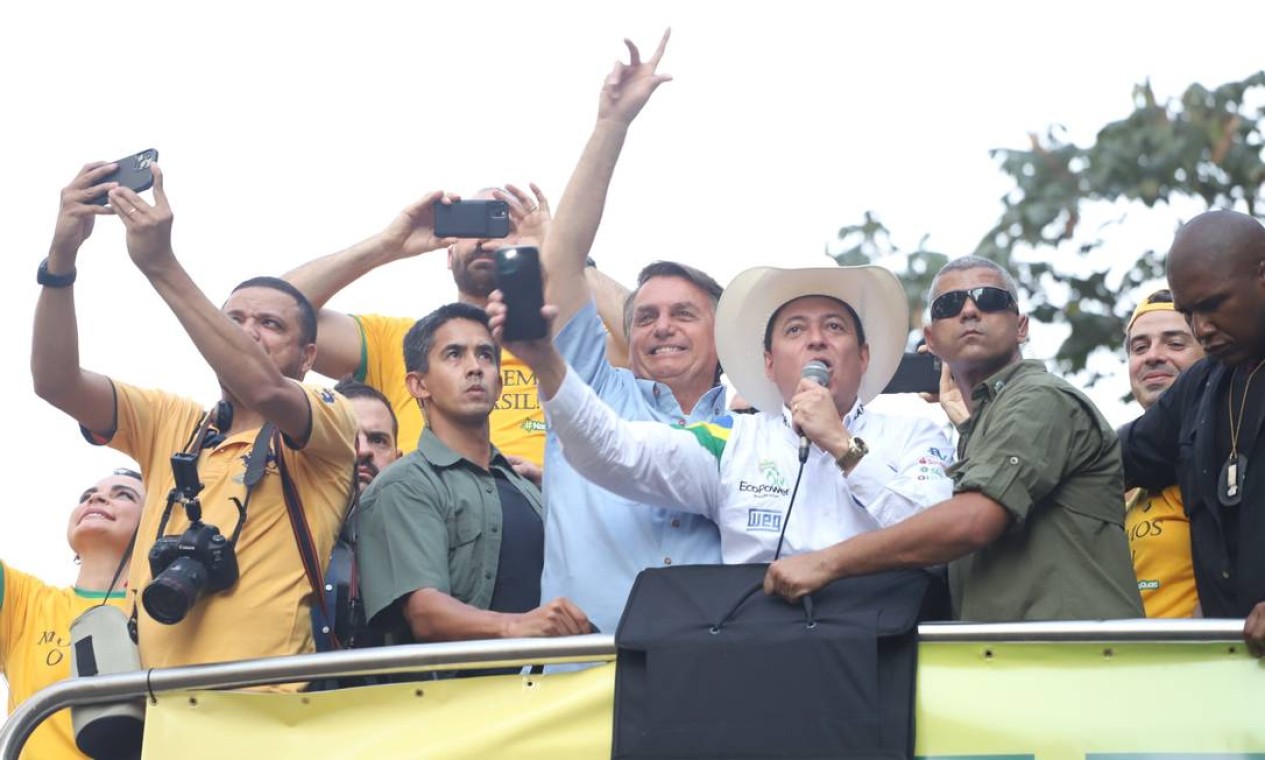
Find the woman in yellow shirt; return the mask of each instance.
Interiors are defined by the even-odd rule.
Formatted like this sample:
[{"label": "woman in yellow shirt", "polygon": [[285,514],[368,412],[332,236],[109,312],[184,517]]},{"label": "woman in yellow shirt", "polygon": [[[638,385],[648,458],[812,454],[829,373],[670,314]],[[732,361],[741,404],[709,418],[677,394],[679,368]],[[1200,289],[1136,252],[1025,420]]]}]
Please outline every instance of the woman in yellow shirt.
[{"label": "woman in yellow shirt", "polygon": [[[67,537],[80,568],[74,587],[57,588],[0,562],[0,665],[9,685],[9,712],[32,694],[70,675],[70,624],[80,613],[95,605],[106,603],[122,607],[126,604],[124,557],[138,523],[145,492],[139,473],[121,469],[84,490],[69,518]],[[43,722],[28,739],[21,757],[45,759],[82,758],[75,745],[69,711],[64,709]]]}]

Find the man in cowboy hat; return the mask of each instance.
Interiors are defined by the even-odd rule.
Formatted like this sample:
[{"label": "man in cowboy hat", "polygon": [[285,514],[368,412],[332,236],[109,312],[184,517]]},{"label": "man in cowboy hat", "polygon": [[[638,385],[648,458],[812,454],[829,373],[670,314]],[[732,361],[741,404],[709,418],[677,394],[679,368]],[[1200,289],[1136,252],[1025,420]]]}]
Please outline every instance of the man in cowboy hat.
[{"label": "man in cowboy hat", "polygon": [[[908,314],[902,286],[893,274],[877,266],[789,270],[756,267],[739,275],[721,297],[716,314],[716,349],[737,390],[760,412],[684,426],[622,420],[578,378],[548,341],[510,343],[511,349],[534,368],[550,419],[569,464],[594,483],[632,501],[705,515],[719,526],[725,563],[769,561],[779,552],[793,554],[825,548],[850,536],[897,522],[950,495],[951,483],[943,472],[951,447],[942,432],[927,419],[872,414],[864,406],[889,381],[902,355]],[[489,314],[498,333],[507,313],[498,293],[489,302]],[[819,363],[820,380],[805,379],[805,366]],[[804,505],[790,517],[792,502],[802,489]]]},{"label": "man in cowboy hat", "polygon": [[1119,443],[1111,427],[1083,393],[1047,371],[1039,361],[1022,359],[1020,347],[1027,337],[1028,319],[1019,313],[1013,279],[996,263],[975,256],[949,262],[937,275],[930,290],[930,323],[923,329],[929,349],[943,360],[967,403],[971,415],[960,423],[959,461],[953,469],[954,496],[895,526],[857,536],[819,551],[774,562],[766,575],[765,590],[794,601],[838,578],[948,563],[955,618],[982,621],[1142,618],[1143,614],[1123,528],[1123,481]]}]

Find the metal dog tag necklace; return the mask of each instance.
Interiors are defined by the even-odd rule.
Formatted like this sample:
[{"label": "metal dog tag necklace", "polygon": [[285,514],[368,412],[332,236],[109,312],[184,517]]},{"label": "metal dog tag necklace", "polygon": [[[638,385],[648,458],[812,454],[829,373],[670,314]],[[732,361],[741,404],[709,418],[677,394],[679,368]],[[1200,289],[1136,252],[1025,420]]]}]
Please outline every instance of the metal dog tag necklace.
[{"label": "metal dog tag necklace", "polygon": [[1234,380],[1237,370],[1232,374],[1230,385],[1227,391],[1227,400],[1230,440],[1230,453],[1221,470],[1219,480],[1219,500],[1222,505],[1233,508],[1241,503],[1246,466],[1246,457],[1240,454],[1237,445],[1248,400],[1248,395],[1252,381],[1256,374],[1265,363],[1261,361],[1250,373],[1244,387],[1240,409],[1236,418],[1233,409],[1233,394]]}]

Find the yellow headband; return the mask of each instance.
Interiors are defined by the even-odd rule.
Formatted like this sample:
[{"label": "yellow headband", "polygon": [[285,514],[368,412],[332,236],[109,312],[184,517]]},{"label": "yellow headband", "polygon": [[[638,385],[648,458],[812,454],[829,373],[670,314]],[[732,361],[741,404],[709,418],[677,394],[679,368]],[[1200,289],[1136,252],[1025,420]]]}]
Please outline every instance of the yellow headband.
[{"label": "yellow headband", "polygon": [[1173,302],[1160,302],[1150,303],[1144,300],[1134,311],[1126,327],[1126,335],[1130,333],[1134,324],[1141,315],[1151,312],[1160,311],[1176,311]]}]

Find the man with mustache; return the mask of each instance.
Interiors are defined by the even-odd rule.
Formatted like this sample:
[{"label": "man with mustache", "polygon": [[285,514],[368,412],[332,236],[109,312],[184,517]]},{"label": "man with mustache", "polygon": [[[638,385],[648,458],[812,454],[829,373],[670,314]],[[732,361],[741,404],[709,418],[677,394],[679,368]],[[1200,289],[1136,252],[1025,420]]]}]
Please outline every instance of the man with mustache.
[{"label": "man with mustache", "polygon": [[564,597],[540,604],[540,580],[544,541],[540,491],[515,471],[508,460],[490,441],[489,416],[501,392],[500,349],[492,339],[485,310],[470,304],[452,303],[418,321],[404,339],[407,387],[426,415],[426,424],[416,450],[380,474],[363,494],[358,521],[357,556],[366,615],[388,644],[577,634],[590,632],[589,622],[582,611]]},{"label": "man with mustache", "polygon": [[[1191,617],[1199,607],[1191,558],[1189,521],[1184,509],[1179,486],[1175,484],[1156,492],[1138,488],[1128,494],[1126,506],[1126,529],[1139,590],[1148,617]],[[1134,312],[1126,329],[1126,346],[1130,384],[1133,395],[1144,410],[1151,408],[1183,371],[1205,356],[1181,314],[1174,309],[1171,291],[1164,289],[1151,294]]]},{"label": "man with mustache", "polygon": [[1244,638],[1253,655],[1265,656],[1265,551],[1265,479],[1258,471],[1265,467],[1265,378],[1260,370],[1265,361],[1265,228],[1254,217],[1228,210],[1214,210],[1196,216],[1177,233],[1168,256],[1168,279],[1176,310],[1183,315],[1208,357],[1190,367],[1141,417],[1120,430],[1127,483],[1157,491],[1178,483],[1190,524],[1192,559],[1202,614],[1207,617],[1245,618]]},{"label": "man with mustache", "polygon": [[816,552],[786,558],[769,566],[764,590],[794,601],[836,579],[897,569],[948,563],[955,618],[983,622],[1031,620],[1135,618],[1143,615],[1123,528],[1123,491],[1119,445],[1113,430],[1085,395],[1051,373],[1037,360],[1023,361],[1020,348],[1027,338],[1028,319],[1018,311],[1016,286],[1007,271],[989,260],[970,256],[951,261],[936,275],[929,292],[930,320],[923,330],[929,350],[943,361],[967,404],[970,416],[959,424],[958,464],[952,469],[954,495],[891,527],[862,534]]},{"label": "man with mustache", "polygon": [[344,378],[333,388],[350,401],[357,424],[356,448],[357,454],[357,492],[362,494],[369,484],[377,477],[381,470],[400,458],[401,454],[397,444],[398,436],[398,423],[389,401],[384,394],[372,387],[350,378]]}]

